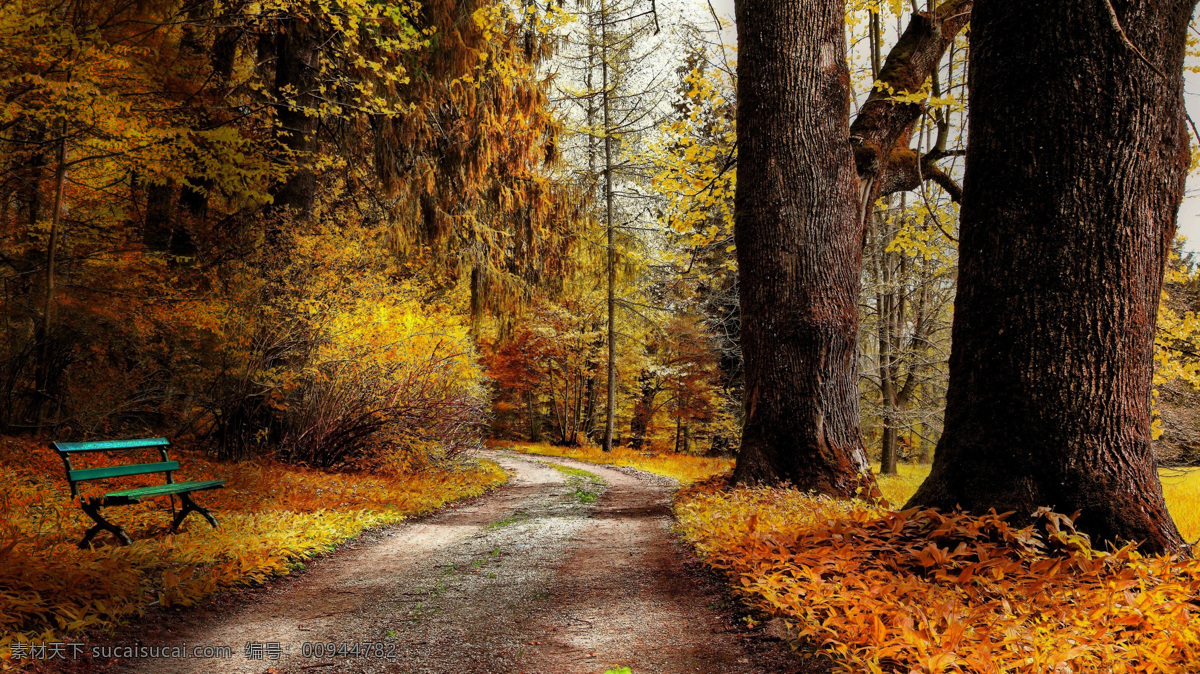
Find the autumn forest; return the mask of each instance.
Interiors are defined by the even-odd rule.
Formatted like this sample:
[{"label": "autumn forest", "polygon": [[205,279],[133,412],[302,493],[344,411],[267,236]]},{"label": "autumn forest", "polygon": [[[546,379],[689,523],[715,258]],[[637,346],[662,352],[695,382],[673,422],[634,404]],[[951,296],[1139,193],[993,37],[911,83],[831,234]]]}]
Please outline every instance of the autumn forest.
[{"label": "autumn forest", "polygon": [[[1180,234],[1189,177],[1199,175],[1200,134],[1185,104],[1200,55],[1194,0],[547,0],[7,0],[0,10],[0,670],[46,671],[361,671],[521,672],[1192,672],[1200,668],[1200,376],[1200,247]],[[220,663],[185,654],[167,666],[125,647],[169,648],[176,642],[230,650]]]}]

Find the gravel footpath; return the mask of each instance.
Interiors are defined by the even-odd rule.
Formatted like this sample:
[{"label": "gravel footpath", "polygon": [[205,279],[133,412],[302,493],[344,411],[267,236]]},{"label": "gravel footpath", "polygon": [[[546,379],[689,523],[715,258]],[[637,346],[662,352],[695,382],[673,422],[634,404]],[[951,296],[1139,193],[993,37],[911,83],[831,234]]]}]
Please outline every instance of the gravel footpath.
[{"label": "gravel footpath", "polygon": [[233,657],[213,659],[145,658],[113,661],[102,670],[146,672],[427,672],[431,673],[596,672],[624,666],[635,672],[820,672],[822,668],[791,653],[781,642],[747,629],[729,615],[730,602],[719,584],[688,567],[685,553],[669,534],[671,481],[637,472],[562,459],[491,451],[483,453],[510,472],[510,483],[486,496],[365,537],[310,565],[306,570],[240,596],[233,593],[195,609],[155,616],[115,638],[113,644],[159,646],[229,646]]}]

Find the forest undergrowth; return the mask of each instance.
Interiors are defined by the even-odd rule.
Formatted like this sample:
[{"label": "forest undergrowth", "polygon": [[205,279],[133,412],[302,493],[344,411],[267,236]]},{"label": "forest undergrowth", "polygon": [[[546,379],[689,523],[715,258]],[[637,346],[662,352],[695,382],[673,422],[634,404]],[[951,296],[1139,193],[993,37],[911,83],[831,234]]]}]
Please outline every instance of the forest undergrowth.
[{"label": "forest undergrowth", "polygon": [[[479,495],[507,480],[504,471],[495,462],[448,459],[408,471],[335,473],[283,464],[261,457],[239,462],[214,462],[197,452],[175,451],[183,467],[176,475],[179,480],[227,479],[226,488],[196,494],[196,501],[213,511],[220,525],[214,530],[198,516],[190,516],[177,535],[168,534],[172,505],[165,499],[154,499],[137,505],[106,509],[106,517],[125,528],[135,542],[121,547],[106,533],[100,535],[91,551],[75,547],[90,522],[71,498],[60,458],[43,444],[15,438],[0,438],[0,538],[0,666],[11,666],[11,645],[18,641],[62,641],[111,627],[144,613],[150,607],[190,606],[208,594],[227,588],[252,585],[289,572],[370,528],[393,524],[438,508],[450,501]],[[151,484],[147,477],[85,483],[84,494]]]}]

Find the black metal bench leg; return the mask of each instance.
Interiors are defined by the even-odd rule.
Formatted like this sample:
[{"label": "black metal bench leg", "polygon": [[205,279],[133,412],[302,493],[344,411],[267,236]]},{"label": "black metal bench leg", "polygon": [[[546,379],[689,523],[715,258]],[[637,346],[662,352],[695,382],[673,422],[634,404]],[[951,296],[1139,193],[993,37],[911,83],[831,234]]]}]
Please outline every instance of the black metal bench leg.
[{"label": "black metal bench leg", "polygon": [[105,520],[99,513],[100,503],[94,499],[89,501],[81,498],[80,503],[82,509],[96,524],[88,530],[78,545],[82,549],[90,548],[91,540],[101,531],[108,531],[114,535],[122,545],[129,545],[133,542],[124,529]]},{"label": "black metal bench leg", "polygon": [[90,547],[90,543],[93,537],[103,529],[102,525],[97,524],[87,530],[84,537],[78,545],[79,548],[86,549]]},{"label": "black metal bench leg", "polygon": [[181,493],[180,497],[182,505],[182,509],[177,513],[172,523],[171,532],[175,533],[180,525],[189,513],[196,512],[199,514],[214,528],[218,527],[217,522],[210,511],[195,503],[190,497],[188,493]]}]

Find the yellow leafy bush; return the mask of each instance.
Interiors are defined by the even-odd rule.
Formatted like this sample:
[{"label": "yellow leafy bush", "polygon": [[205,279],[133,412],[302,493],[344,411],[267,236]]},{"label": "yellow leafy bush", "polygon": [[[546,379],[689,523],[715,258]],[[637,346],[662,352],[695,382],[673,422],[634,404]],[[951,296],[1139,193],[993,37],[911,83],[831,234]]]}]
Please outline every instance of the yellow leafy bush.
[{"label": "yellow leafy bush", "polygon": [[[284,573],[371,527],[398,522],[436,508],[449,501],[477,495],[505,481],[504,470],[490,461],[471,466],[428,466],[412,474],[338,474],[287,466],[264,459],[238,463],[215,463],[198,454],[175,451],[184,469],[175,475],[181,480],[226,478],[226,488],[197,494],[196,500],[213,511],[221,526],[214,530],[198,516],[189,517],[177,535],[167,535],[171,507],[164,498],[107,510],[105,515],[128,531],[135,541],[128,547],[116,546],[106,533],[99,536],[95,550],[80,550],[75,545],[91,522],[71,499],[60,459],[51,450],[33,442],[0,438],[0,480],[7,486],[0,494],[0,661],[6,663],[12,641],[52,641],[93,628],[110,626],[142,613],[148,605],[186,606],[219,589],[259,582]],[[152,479],[126,478],[88,483],[85,490],[98,492],[153,483]]]},{"label": "yellow leafy bush", "polygon": [[728,472],[733,468],[733,459],[713,458],[665,452],[644,452],[623,447],[614,447],[611,452],[605,452],[597,446],[565,447],[534,443],[496,441],[492,446],[522,453],[563,457],[592,463],[630,467],[648,472],[673,478],[686,485]]},{"label": "yellow leafy bush", "polygon": [[889,511],[857,502],[840,502],[787,489],[745,488],[722,490],[715,482],[680,493],[675,506],[681,532],[712,567],[728,573],[739,591],[754,605],[778,618],[794,639],[818,645],[846,672],[1200,672],[1200,619],[1195,602],[1200,589],[1200,562],[1164,557],[1144,558],[1128,547],[1112,552],[1095,551],[1065,516],[1044,511],[1038,525],[1019,529],[1008,525],[1002,516],[973,517],[925,510]]}]

